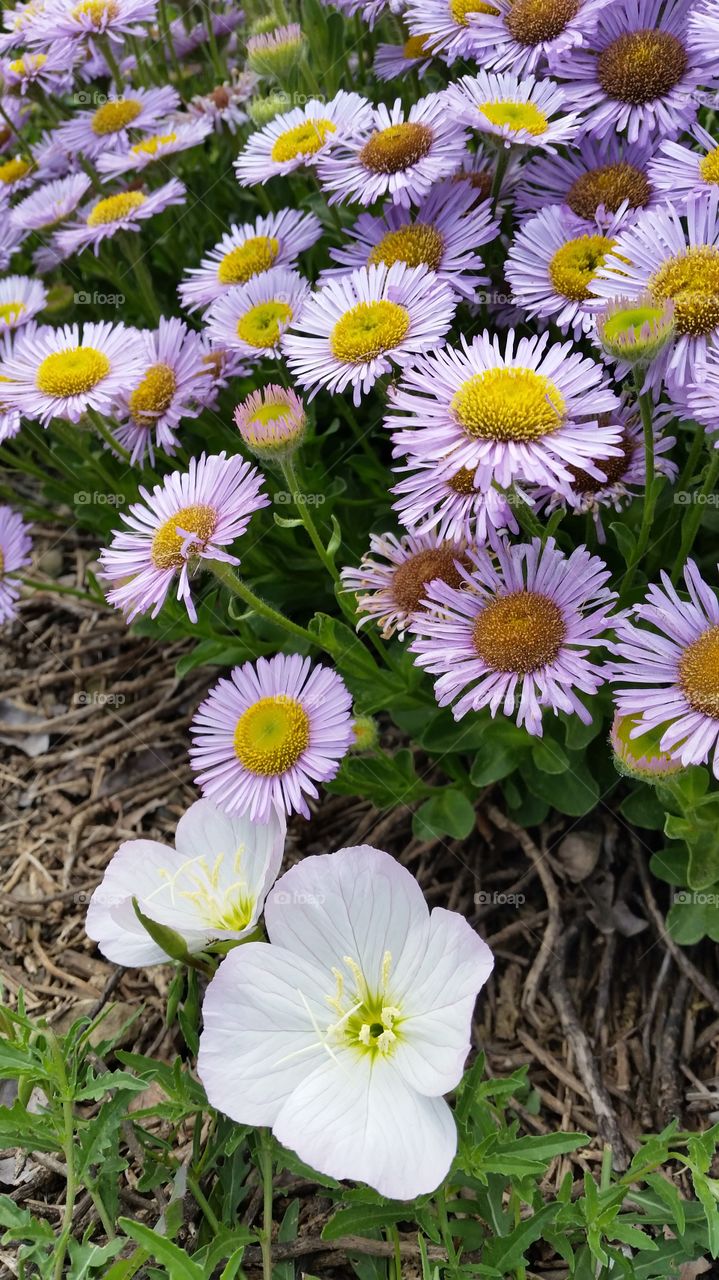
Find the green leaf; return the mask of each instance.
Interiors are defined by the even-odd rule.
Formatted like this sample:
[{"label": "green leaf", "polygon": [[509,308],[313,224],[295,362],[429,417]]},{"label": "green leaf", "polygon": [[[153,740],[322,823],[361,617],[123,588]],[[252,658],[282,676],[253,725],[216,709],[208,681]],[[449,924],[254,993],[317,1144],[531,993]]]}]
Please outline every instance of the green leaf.
[{"label": "green leaf", "polygon": [[407,1204],[392,1207],[389,1202],[377,1205],[361,1205],[340,1209],[326,1224],[322,1232],[322,1239],[333,1240],[348,1235],[363,1235],[397,1222],[406,1220],[411,1211]]},{"label": "green leaf", "polygon": [[456,788],[447,787],[424,802],[414,815],[413,832],[419,839],[428,840],[446,835],[458,839],[465,839],[474,828],[476,819],[474,807],[465,794]]},{"label": "green leaf", "polygon": [[132,901],[135,914],[140,922],[152,939],[165,953],[171,959],[181,962],[187,962],[189,955],[186,942],[176,931],[169,927],[153,920],[142,912],[137,900],[134,896]]},{"label": "green leaf", "polygon": [[666,819],[666,811],[658,799],[655,790],[649,785],[639,784],[633,792],[623,800],[619,807],[621,814],[633,825],[646,829],[662,830]]},{"label": "green leaf", "polygon": [[369,755],[344,757],[338,776],[325,788],[331,792],[355,796],[359,795],[371,801],[377,808],[384,809],[399,805],[410,806],[426,796],[431,789],[416,775],[412,751],[402,748],[392,756],[379,752]]},{"label": "green leaf", "polygon": [[537,769],[543,772],[551,774],[563,774],[569,767],[569,759],[559,745],[549,737],[534,740],[531,747],[532,760]]},{"label": "green leaf", "polygon": [[118,1220],[118,1226],[131,1238],[140,1245],[157,1261],[167,1268],[172,1280],[205,1280],[204,1269],[193,1262],[178,1245],[142,1223],[123,1217]]},{"label": "green leaf", "polygon": [[545,1228],[556,1216],[558,1206],[551,1204],[539,1209],[531,1216],[523,1220],[513,1231],[502,1237],[489,1238],[486,1242],[483,1254],[484,1263],[495,1268],[502,1276],[515,1271],[526,1263],[526,1251],[534,1242],[541,1238]]},{"label": "green leaf", "polygon": [[37,1114],[28,1112],[18,1099],[11,1107],[0,1107],[0,1149],[18,1147],[28,1151],[56,1152],[62,1150],[62,1142],[55,1128],[54,1118],[49,1114]]},{"label": "green leaf", "polygon": [[598,783],[577,753],[571,753],[569,767],[566,771],[560,774],[550,774],[541,772],[528,762],[523,768],[522,775],[527,786],[532,793],[545,801],[560,812],[572,816],[582,816],[595,807],[599,797]]},{"label": "green leaf", "polygon": [[617,546],[627,566],[631,563],[634,558],[636,546],[636,538],[633,532],[623,523],[615,521],[609,527],[615,538]]}]

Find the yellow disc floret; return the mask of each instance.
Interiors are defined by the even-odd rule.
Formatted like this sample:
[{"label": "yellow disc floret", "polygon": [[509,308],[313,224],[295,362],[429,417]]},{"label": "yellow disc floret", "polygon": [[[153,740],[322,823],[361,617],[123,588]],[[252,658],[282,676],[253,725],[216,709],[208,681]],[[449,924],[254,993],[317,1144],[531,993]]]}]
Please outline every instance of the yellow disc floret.
[{"label": "yellow disc floret", "polygon": [[473,629],[473,640],[476,651],[489,668],[497,672],[527,674],[539,670],[557,657],[566,636],[566,627],[562,613],[557,604],[548,597],[536,592],[524,590],[514,592],[493,601],[484,608],[476,618]]},{"label": "yellow disc floret", "polygon": [[530,368],[492,368],[467,380],[454,395],[451,405],[452,415],[470,438],[507,442],[530,443],[552,433],[561,426],[566,406],[561,391],[548,379]]},{"label": "yellow disc floret", "polygon": [[36,385],[38,390],[51,397],[64,398],[88,393],[110,373],[111,364],[107,354],[88,345],[50,354],[39,365],[36,376]]},{"label": "yellow disc floret", "polygon": [[614,241],[601,235],[584,235],[566,242],[553,254],[548,267],[550,281],[554,290],[563,297],[575,301],[584,301],[593,296],[590,286],[593,279],[603,264],[606,256],[612,249]]},{"label": "yellow disc floret", "polygon": [[138,209],[145,203],[146,197],[141,191],[127,191],[100,200],[94,207],[87,218],[87,227],[94,227],[119,222]]},{"label": "yellow disc floret", "polygon": [[412,267],[424,265],[433,270],[437,269],[441,263],[444,250],[444,240],[439,231],[433,225],[417,222],[386,233],[378,244],[373,247],[368,258],[368,265],[381,263],[390,266],[397,262],[403,262]]},{"label": "yellow disc floret", "polygon": [[397,347],[405,337],[410,327],[410,315],[406,308],[396,303],[384,300],[358,304],[343,315],[335,325],[330,336],[330,346],[333,354],[338,360],[352,364],[360,364],[375,358],[381,354]]},{"label": "yellow disc floret", "polygon": [[690,705],[694,710],[714,719],[719,719],[719,624],[710,627],[688,646],[679,662],[679,679],[681,687]]},{"label": "yellow disc floret", "polygon": [[128,127],[140,114],[142,110],[142,103],[136,99],[125,98],[114,101],[109,101],[98,108],[92,116],[91,125],[93,132],[99,136],[109,135],[120,131]]},{"label": "yellow disc floret", "polygon": [[281,775],[294,766],[309,746],[311,726],[309,716],[300,702],[286,695],[263,697],[244,711],[237,723],[234,735],[234,750],[236,756],[245,769],[254,774],[265,776]]},{"label": "yellow disc floret", "polygon": [[151,428],[162,414],[169,408],[176,390],[176,378],[173,369],[165,363],[158,363],[148,369],[140,384],[129,396],[129,408],[131,416],[137,426]]},{"label": "yellow disc floret", "polygon": [[490,123],[499,128],[507,128],[512,132],[526,131],[533,136],[539,136],[546,132],[549,124],[548,118],[537,106],[530,102],[511,101],[493,102],[489,101],[478,105],[478,109]]},{"label": "yellow disc floret", "polygon": [[[153,537],[151,552],[151,558],[155,567],[161,569],[176,569],[181,567],[189,555],[196,554],[203,549],[215,530],[218,517],[215,508],[205,504],[196,504],[181,509],[162,524]],[[186,533],[196,535],[196,539],[186,546]]]},{"label": "yellow disc floret", "polygon": [[327,140],[337,129],[330,119],[318,118],[311,119],[281,133],[274,143],[271,152],[271,159],[277,163],[285,163],[293,160],[306,158],[317,153]]},{"label": "yellow disc floret", "polygon": [[237,322],[237,333],[241,340],[255,348],[268,348],[276,346],[284,330],[292,319],[293,311],[289,304],[278,300],[270,300],[252,306]]},{"label": "yellow disc floret", "polygon": [[279,239],[265,236],[248,237],[248,239],[225,254],[218,267],[217,276],[219,282],[226,285],[233,285],[245,283],[252,277],[269,269],[275,262],[279,249]]}]

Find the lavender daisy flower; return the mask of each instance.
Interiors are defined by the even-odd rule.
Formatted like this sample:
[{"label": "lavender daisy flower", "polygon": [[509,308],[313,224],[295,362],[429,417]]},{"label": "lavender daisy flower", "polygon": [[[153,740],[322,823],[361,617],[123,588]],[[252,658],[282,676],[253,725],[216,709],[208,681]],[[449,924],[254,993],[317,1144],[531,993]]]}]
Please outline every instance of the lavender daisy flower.
[{"label": "lavender daisy flower", "polygon": [[267,215],[259,215],[252,223],[232,224],[229,230],[202,260],[199,268],[189,268],[178,288],[182,304],[189,312],[206,307],[219,297],[274,267],[294,267],[300,253],[314,244],[322,235],[322,226],[316,215],[287,208]]},{"label": "lavender daisy flower", "polygon": [[176,429],[182,419],[196,417],[208,401],[213,381],[212,368],[207,364],[200,336],[179,319],[161,317],[157,332],[147,332],[142,335],[145,346],[145,363],[142,375],[132,388],[124,389],[113,410],[120,427],[115,433],[119,444],[131,453],[131,464],[141,465],[147,455],[154,467],[155,447],[172,457],[178,444]]},{"label": "lavender daisy flower", "polygon": [[530,544],[497,546],[494,556],[482,550],[469,551],[470,570],[461,569],[462,588],[435,581],[427,586],[425,608],[410,628],[416,637],[410,647],[417,665],[440,677],[435,683],[435,696],[440,706],[451,705],[454,719],[488,706],[493,718],[500,709],[533,735],[542,737],[542,712],[575,714],[587,725],[593,718],[577,694],[594,694],[604,681],[601,667],[587,659],[590,651],[608,643],[605,636],[613,621],[611,611],[617,595],[606,586],[611,574],[604,563],[581,545],[567,558],[550,537],[544,545],[537,538]]},{"label": "lavender daisy flower", "polygon": [[482,46],[479,55],[484,67],[499,72],[510,71],[517,75],[532,73],[549,62],[550,68],[570,62],[577,48],[585,44],[595,29],[603,0],[532,0],[494,0],[498,12],[497,17],[488,17],[481,26]]},{"label": "lavender daisy flower", "polygon": [[3,59],[0,71],[7,88],[23,95],[27,95],[33,86],[60,96],[68,91],[72,83],[74,75],[75,49],[70,41],[61,41],[44,52],[25,51],[19,58]]},{"label": "lavender daisy flower", "polygon": [[235,410],[234,421],[246,446],[258,459],[273,462],[295,452],[306,435],[307,419],[302,400],[292,391],[277,384],[270,384],[253,392]]},{"label": "lavender daisy flower", "polygon": [[388,194],[391,201],[407,207],[424,199],[434,183],[451,174],[461,165],[467,153],[467,135],[448,109],[448,102],[444,93],[435,93],[418,100],[406,113],[399,98],[391,108],[381,103],[359,123],[351,135],[343,137],[332,150],[319,156],[317,163],[318,176],[323,189],[331,193],[329,203],[353,201],[368,205]]},{"label": "lavender daisy flower", "polygon": [[158,0],[71,0],[49,0],[43,9],[40,17],[27,28],[25,36],[29,44],[50,45],[59,38],[85,41],[100,35],[105,35],[114,42],[120,42],[125,36],[143,36],[147,34],[146,25],[156,20]]},{"label": "lavender daisy flower", "polygon": [[4,8],[2,15],[2,23],[4,30],[0,35],[0,51],[19,48],[25,43],[27,30],[38,22],[44,10],[47,6],[48,0],[27,0],[10,8]]},{"label": "lavender daisy flower", "polygon": [[549,345],[549,334],[518,340],[511,329],[504,343],[486,331],[459,349],[446,348],[419,359],[390,397],[387,425],[394,429],[395,455],[407,454],[443,463],[449,475],[465,467],[484,491],[494,484],[506,489],[517,481],[562,487],[571,481],[570,466],[578,466],[601,479],[601,460],[617,455],[622,426],[614,419],[608,426],[598,420],[601,414],[616,415],[619,401],[607,385],[602,367],[573,349],[571,342]]},{"label": "lavender daisy flower", "polygon": [[364,98],[357,94],[341,91],[327,103],[312,99],[303,106],[277,116],[264,127],[251,135],[234,165],[237,177],[241,185],[252,185],[265,182],[275,175],[283,175],[303,166],[315,164],[324,151],[335,145],[345,136],[356,133],[371,116],[372,107]]},{"label": "lavender daisy flower", "polygon": [[172,206],[185,203],[186,186],[173,177],[167,182],[150,193],[135,189],[123,191],[98,200],[90,207],[81,210],[76,221],[56,233],[55,240],[60,251],[67,256],[91,247],[97,257],[102,241],[120,231],[139,232],[142,222]]},{"label": "lavender daisy flower", "polygon": [[221,679],[200,707],[189,728],[194,740],[189,755],[197,786],[225,812],[242,814],[259,823],[268,823],[273,812],[311,816],[306,797],[318,798],[317,783],[333,779],[352,741],[351,695],[337,672],[295,654],[279,654],[268,660],[263,657],[233,669],[229,679]]},{"label": "lavender daisy flower", "polygon": [[659,190],[649,168],[650,149],[644,144],[628,144],[617,138],[610,137],[600,142],[590,138],[584,139],[566,155],[536,155],[522,170],[516,197],[516,209],[523,213],[538,213],[551,204],[566,205],[576,217],[603,229],[622,212],[622,221],[631,222],[640,210],[653,207],[659,202]]},{"label": "lavender daisy flower", "polygon": [[586,230],[586,226],[562,205],[551,205],[525,222],[512,242],[505,265],[505,277],[512,289],[514,301],[528,317],[554,322],[564,335],[571,329],[576,339],[594,328],[595,297],[592,282],[616,243],[617,224],[621,224],[621,215],[608,224],[601,233],[598,228]]},{"label": "lavender daisy flower", "polygon": [[[643,493],[646,486],[646,472],[643,433],[641,422],[636,409],[629,410],[623,401],[619,416],[622,423],[622,434],[619,442],[620,454],[601,461],[602,479],[590,475],[580,468],[571,467],[572,483],[560,490],[545,488],[536,489],[533,494],[537,511],[545,511],[549,515],[559,508],[568,509],[578,515],[591,514],[595,525],[598,540],[602,545],[607,541],[602,520],[602,512],[621,511],[636,497]],[[664,476],[672,483],[675,479],[679,468],[666,456],[677,442],[674,436],[662,434],[655,424],[654,451],[655,474]]]},{"label": "lavender daisy flower", "polygon": [[494,544],[497,530],[508,530],[516,534],[519,528],[506,497],[494,488],[482,490],[475,483],[473,471],[467,468],[448,471],[446,465],[411,456],[405,466],[394,466],[393,471],[405,477],[393,485],[391,492],[396,498],[393,507],[402,525],[414,534],[420,535],[435,532],[438,538],[484,544],[488,541]]},{"label": "lavender daisy flower", "polygon": [[700,0],[691,5],[688,14],[688,34],[691,45],[698,58],[710,65],[716,63],[717,48],[719,47],[719,11],[715,0]]},{"label": "lavender daisy flower", "polygon": [[580,116],[575,112],[567,110],[568,94],[553,81],[547,78],[539,80],[530,75],[523,79],[509,72],[498,74],[481,71],[477,77],[463,76],[446,90],[446,108],[449,114],[476,129],[500,138],[505,146],[520,145],[542,148],[552,153],[557,144],[571,141],[577,134]]},{"label": "lavender daisy flower", "polygon": [[296,272],[282,267],[274,267],[248,280],[246,284],[233,287],[213,302],[205,314],[206,331],[212,341],[254,360],[263,358],[276,359],[281,358],[280,341],[286,329],[299,315],[309,291],[308,283]]},{"label": "lavender daisy flower", "polygon": [[226,129],[232,135],[247,122],[248,117],[244,107],[254,92],[258,82],[258,77],[250,71],[232,69],[231,79],[218,86],[207,95],[195,95],[186,106],[189,115],[209,121],[214,131],[219,133]]},{"label": "lavender daisy flower", "polygon": [[349,269],[383,263],[388,266],[401,261],[410,267],[424,266],[453,288],[456,293],[471,301],[476,298],[477,288],[489,284],[489,278],[482,272],[483,261],[477,250],[498,235],[499,223],[492,215],[490,201],[477,202],[476,193],[469,185],[463,186],[446,181],[433,187],[414,213],[397,205],[388,205],[380,217],[362,214],[349,232],[350,242],[330,251],[331,257],[343,266],[322,272],[320,282],[345,273]]},{"label": "lavender daisy flower", "polygon": [[210,122],[201,118],[182,120],[178,117],[159,126],[160,131],[149,135],[120,152],[105,151],[98,156],[97,168],[100,173],[118,178],[131,171],[142,171],[150,165],[160,162],[168,156],[193,148],[203,142],[212,131]]},{"label": "lavender daisy flower", "polygon": [[691,195],[709,195],[711,190],[719,185],[719,146],[716,139],[697,123],[691,128],[692,139],[698,144],[698,149],[688,147],[676,141],[666,140],[659,145],[659,152],[649,165],[649,176],[657,191],[663,199],[671,202],[679,211]]},{"label": "lavender daisy flower", "polygon": [[719,448],[719,406],[719,347],[713,347],[708,353],[698,370],[698,380],[683,388],[684,411],[683,415],[702,424],[708,434],[714,437],[712,442],[715,448]]},{"label": "lavender daisy flower", "polygon": [[396,631],[401,639],[424,604],[427,584],[437,578],[454,587],[459,587],[462,581],[460,566],[469,567],[465,542],[447,540],[434,533],[397,537],[391,533],[370,535],[370,547],[357,568],[345,567],[341,572],[343,589],[356,595],[357,612],[362,615],[357,628],[375,621],[383,638],[389,639]]},{"label": "lavender daisy flower", "polygon": [[420,79],[429,68],[434,56],[434,51],[430,46],[429,40],[423,36],[410,35],[401,45],[379,43],[377,47],[374,64],[374,73],[378,79],[386,81],[405,76],[408,71],[415,70]]},{"label": "lavender daisy flower", "polygon": [[487,20],[500,14],[498,5],[488,0],[408,0],[403,17],[406,26],[414,37],[424,39],[434,55],[440,55],[450,65],[457,59],[475,59],[486,45]]},{"label": "lavender daisy flower", "polygon": [[27,276],[11,275],[0,280],[0,332],[5,328],[16,328],[25,324],[44,308],[47,298],[47,292],[42,283]]},{"label": "lavender daisy flower", "polygon": [[719,189],[713,189],[709,196],[688,196],[686,210],[686,232],[679,212],[669,205],[640,215],[632,226],[619,234],[613,249],[592,284],[593,291],[605,304],[618,296],[632,300],[648,297],[655,303],[674,302],[673,314],[676,336],[650,368],[648,376],[655,387],[664,376],[670,391],[697,380],[697,370],[719,338]]},{"label": "lavender daisy flower", "polygon": [[34,328],[16,345],[12,354],[0,362],[0,379],[11,381],[13,404],[23,415],[47,425],[53,417],[76,422],[90,409],[105,414],[124,387],[141,373],[143,357],[141,339],[137,332],[121,324],[98,322],[83,325],[81,334],[78,324],[67,325],[56,329],[49,326]]},{"label": "lavender daisy flower", "polygon": [[10,211],[9,218],[14,227],[24,230],[47,230],[53,228],[72,214],[90,187],[92,181],[84,172],[49,182],[31,193],[15,205]]},{"label": "lavender daisy flower", "polygon": [[31,542],[29,527],[16,512],[7,506],[0,506],[0,624],[9,622],[16,614],[15,604],[19,594],[19,586],[15,578],[16,573],[24,568],[30,563]]},{"label": "lavender daisy flower", "polygon": [[123,151],[129,149],[131,142],[129,130],[149,132],[155,129],[159,121],[178,108],[180,99],[176,90],[168,86],[146,90],[139,88],[106,102],[92,111],[79,112],[58,126],[55,132],[57,144],[67,150],[92,160],[108,149]]},{"label": "lavender daisy flower", "polygon": [[713,85],[715,80],[691,33],[685,0],[624,0],[619,4],[603,5],[596,33],[591,43],[575,50],[571,61],[556,68],[558,78],[565,81],[576,105],[585,111],[581,129],[599,139],[608,135],[625,134],[629,142],[676,136],[695,116],[697,108],[696,90],[699,85]]},{"label": "lavender daisy flower", "polygon": [[100,553],[103,579],[120,584],[108,592],[108,601],[122,610],[128,621],[151,610],[151,617],[157,617],[178,574],[176,598],[183,602],[192,623],[198,620],[191,593],[191,574],[202,560],[219,561],[236,566],[241,560],[222,548],[230,546],[246,531],[254,512],[270,503],[261,490],[264,478],[254,466],[237,455],[228,457],[223,453],[191,459],[187,472],[172,472],[150,492],[141,485],[139,492],[142,500],[132,505],[128,514],[120,514],[126,527],[113,532],[111,545]]},{"label": "lavender daisy flower", "polygon": [[696,565],[690,559],[683,570],[688,600],[681,599],[666,573],[661,573],[661,586],[652,583],[644,603],[635,607],[631,617],[617,627],[619,661],[614,664],[612,679],[622,686],[614,694],[619,713],[637,718],[630,739],[661,726],[659,749],[686,766],[707,763],[711,754],[714,775],[719,777],[719,678],[719,603],[715,591],[703,580]]},{"label": "lavender daisy flower", "polygon": [[310,296],[281,343],[290,370],[301,386],[311,388],[313,397],[322,386],[339,395],[352,385],[355,406],[368,393],[378,377],[390,371],[393,363],[403,365],[429,349],[441,345],[452,322],[458,299],[449,286],[423,267],[409,267],[397,261],[390,268],[383,264],[364,267],[328,282]]}]

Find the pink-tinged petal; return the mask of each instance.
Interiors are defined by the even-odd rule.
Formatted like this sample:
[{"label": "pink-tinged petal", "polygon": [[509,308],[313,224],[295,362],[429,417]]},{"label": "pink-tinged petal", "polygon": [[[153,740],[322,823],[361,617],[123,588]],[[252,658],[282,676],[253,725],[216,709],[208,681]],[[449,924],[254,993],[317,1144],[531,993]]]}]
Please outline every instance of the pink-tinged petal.
[{"label": "pink-tinged petal", "polygon": [[321,996],[328,986],[326,975],[311,962],[279,947],[261,943],[248,943],[228,953],[208,987],[203,1006],[203,1022],[197,1070],[211,1104],[241,1124],[272,1125],[291,1092],[328,1057],[316,1028],[327,1026],[327,1007]]},{"label": "pink-tinged petal", "polygon": [[392,976],[397,985],[392,987],[393,998],[397,998],[404,1014],[394,1059],[397,1069],[409,1085],[420,1093],[431,1096],[445,1093],[456,1087],[461,1078],[465,1061],[471,1046],[471,1024],[477,994],[492,972],[494,960],[491,950],[462,916],[441,908],[436,908],[431,912],[429,940],[419,966],[409,970],[402,961]]},{"label": "pink-tinged petal", "polygon": [[427,945],[429,930],[429,912],[421,890],[413,876],[387,853],[368,846],[357,846],[331,854],[307,857],[281,877],[266,902],[266,926],[271,942],[313,960],[328,973],[333,966],[342,968],[345,956],[359,964],[371,990],[379,986],[385,954],[390,952],[393,967],[402,959],[404,966],[418,965]]},{"label": "pink-tinged petal", "polygon": [[424,1098],[409,1087],[390,1060],[345,1049],[336,1059],[327,1057],[297,1086],[282,1108],[272,1127],[277,1140],[297,1153],[303,1161],[330,1177],[365,1182],[388,1198],[410,1200],[436,1189],[448,1174],[456,1149],[456,1127],[449,1106],[440,1098]]}]

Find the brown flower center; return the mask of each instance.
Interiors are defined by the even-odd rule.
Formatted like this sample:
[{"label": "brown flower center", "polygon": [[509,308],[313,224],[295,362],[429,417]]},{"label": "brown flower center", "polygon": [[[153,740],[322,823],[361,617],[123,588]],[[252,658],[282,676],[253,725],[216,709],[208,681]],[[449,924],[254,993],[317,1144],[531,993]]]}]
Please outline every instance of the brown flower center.
[{"label": "brown flower center", "polygon": [[601,87],[610,98],[634,105],[641,105],[665,96],[679,83],[688,66],[688,58],[683,43],[669,32],[648,28],[622,34],[600,53],[598,60],[598,77]]},{"label": "brown flower center", "polygon": [[600,480],[581,469],[570,465],[568,469],[573,478],[571,487],[575,493],[581,496],[590,496],[595,495],[622,481],[634,458],[638,444],[625,427],[618,445],[622,451],[620,455],[596,460],[598,468],[605,474],[606,479]]},{"label": "brown flower center", "polygon": [[457,567],[457,560],[467,569],[470,563],[465,556],[457,552],[456,548],[440,546],[421,551],[410,557],[396,569],[393,580],[393,593],[396,605],[408,615],[419,608],[424,598],[426,585],[431,581],[438,578],[454,588],[458,588],[463,580]]},{"label": "brown flower center", "polygon": [[580,0],[515,0],[507,17],[507,27],[513,37],[522,45],[530,46],[554,39],[562,33],[580,9]]},{"label": "brown flower center", "polygon": [[560,609],[551,598],[536,592],[525,590],[511,593],[495,600],[482,609],[475,621],[473,629],[473,641],[476,651],[490,669],[500,672],[526,674],[536,671],[555,660],[560,651],[566,635],[566,626]]},{"label": "brown flower center", "polygon": [[631,208],[642,208],[649,202],[652,192],[648,177],[639,169],[623,160],[615,164],[604,166],[587,172],[576,179],[567,193],[566,202],[574,213],[587,220],[593,219],[599,206],[603,205],[609,212],[615,212],[626,199]]},{"label": "brown flower center", "polygon": [[679,679],[681,687],[690,705],[694,710],[714,719],[719,719],[719,625],[712,625],[687,647],[679,663]]},{"label": "brown flower center", "polygon": [[359,158],[362,165],[374,173],[390,175],[407,169],[429,154],[434,138],[433,131],[429,126],[413,122],[403,122],[373,133],[361,150]]}]

